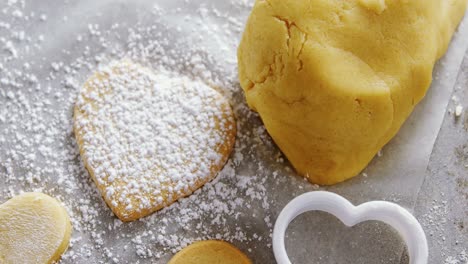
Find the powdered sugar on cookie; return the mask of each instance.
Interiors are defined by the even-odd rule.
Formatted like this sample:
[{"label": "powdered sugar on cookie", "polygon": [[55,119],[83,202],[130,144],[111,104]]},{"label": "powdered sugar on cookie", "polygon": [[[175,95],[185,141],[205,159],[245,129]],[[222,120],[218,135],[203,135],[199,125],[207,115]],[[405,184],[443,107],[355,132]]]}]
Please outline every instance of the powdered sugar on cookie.
[{"label": "powdered sugar on cookie", "polygon": [[160,69],[157,73],[128,61],[114,63],[101,69],[86,82],[77,100],[75,111],[75,132],[83,159],[87,168],[108,204],[117,216],[123,220],[134,220],[161,208],[189,194],[214,177],[226,161],[233,146],[235,135],[235,122],[228,102],[216,91],[202,82],[189,79]]},{"label": "powdered sugar on cookie", "polygon": [[[174,253],[196,240],[217,239],[229,241],[250,255],[266,252],[264,262],[274,262],[271,252],[271,234],[275,217],[287,200],[309,189],[311,185],[299,178],[289,177],[293,172],[269,137],[257,115],[248,109],[237,80],[236,48],[253,0],[205,1],[189,1],[177,8],[154,1],[128,1],[117,4],[113,1],[100,2],[97,10],[95,2],[57,2],[50,10],[35,8],[41,5],[40,1],[11,0],[0,3],[0,50],[0,102],[0,194],[2,201],[24,191],[38,191],[48,193],[63,202],[69,212],[74,229],[69,248],[62,257],[61,263],[166,263]],[[100,66],[125,57],[153,69],[163,68],[219,88],[232,104],[238,126],[236,145],[232,156],[216,178],[189,196],[153,214],[130,223],[121,223],[108,208],[82,162],[73,131],[73,111],[82,85],[90,75],[99,70]],[[172,18],[180,19],[180,23],[189,23],[182,32],[176,30]],[[16,58],[5,48],[10,40],[17,54]],[[19,9],[23,17],[12,16]],[[44,22],[40,17],[41,13],[48,17]]]}]

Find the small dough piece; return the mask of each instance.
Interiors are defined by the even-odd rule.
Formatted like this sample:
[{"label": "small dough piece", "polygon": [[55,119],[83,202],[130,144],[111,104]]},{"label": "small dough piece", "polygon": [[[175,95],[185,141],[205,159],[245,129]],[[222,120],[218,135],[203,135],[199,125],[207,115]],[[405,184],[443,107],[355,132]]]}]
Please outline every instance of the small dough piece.
[{"label": "small dough piece", "polygon": [[68,247],[72,229],[69,217],[64,207],[55,199],[47,195],[40,193],[25,193],[14,197],[0,206],[0,263],[5,264],[14,264],[18,263],[27,264],[40,264],[51,263],[58,260]]},{"label": "small dough piece", "polygon": [[243,253],[238,249],[229,243],[223,241],[213,240],[209,240],[207,241],[202,241],[196,242],[178,252],[169,262],[168,264],[252,264],[251,260]]},{"label": "small dough piece", "polygon": [[432,73],[435,61],[443,55],[458,24],[465,13],[467,1],[462,0],[257,0],[247,23],[238,51],[239,78],[249,106],[258,112],[271,136],[298,172],[312,182],[327,185],[338,183],[356,175],[365,168],[379,150],[393,138],[416,105],[424,96],[432,80]]},{"label": "small dough piece", "polygon": [[132,221],[145,216],[170,204],[190,194],[215,177],[222,168],[230,155],[235,141],[236,125],[233,113],[228,101],[218,92],[206,84],[168,72],[154,72],[130,61],[112,62],[112,64],[99,70],[86,81],[78,97],[74,113],[74,129],[81,156],[86,167],[106,202],[118,218],[124,221]]}]

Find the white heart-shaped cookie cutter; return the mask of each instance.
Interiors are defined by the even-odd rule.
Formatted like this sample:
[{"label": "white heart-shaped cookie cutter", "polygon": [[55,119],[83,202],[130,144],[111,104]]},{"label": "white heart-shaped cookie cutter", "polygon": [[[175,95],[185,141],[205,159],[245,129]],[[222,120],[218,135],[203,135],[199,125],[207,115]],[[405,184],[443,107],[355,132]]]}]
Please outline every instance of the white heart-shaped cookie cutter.
[{"label": "white heart-shaped cookie cutter", "polygon": [[273,233],[273,248],[276,261],[280,264],[291,264],[286,251],[284,241],[285,233],[290,222],[299,215],[308,211],[323,211],[331,214],[338,218],[347,226],[353,226],[361,222],[369,220],[377,220],[385,223],[396,229],[406,243],[411,264],[427,264],[428,258],[428,249],[426,237],[424,231],[419,223],[410,212],[398,205],[390,202],[382,201],[372,201],[355,206],[344,198],[334,193],[322,191],[315,191],[300,195],[287,204],[280,214],[276,221]]}]

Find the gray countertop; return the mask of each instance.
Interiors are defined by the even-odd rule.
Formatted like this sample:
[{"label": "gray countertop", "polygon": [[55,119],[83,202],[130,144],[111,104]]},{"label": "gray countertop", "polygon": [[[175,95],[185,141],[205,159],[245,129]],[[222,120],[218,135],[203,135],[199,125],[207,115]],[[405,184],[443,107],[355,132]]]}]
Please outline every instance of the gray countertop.
[{"label": "gray countertop", "polygon": [[[269,137],[257,115],[248,109],[237,80],[236,48],[252,3],[248,0],[217,1],[199,0],[188,1],[182,0],[107,0],[57,1],[10,0],[0,2],[0,203],[23,191],[41,191],[58,198],[70,213],[74,230],[70,247],[62,259],[61,263],[164,263],[176,252],[193,241],[203,239],[222,239],[232,242],[258,263],[274,263],[270,237],[275,219],[286,203],[301,193],[322,189],[339,193],[357,204],[371,200],[386,200],[398,203],[413,212],[425,229],[429,242],[431,264],[466,264],[468,212],[468,54],[461,65],[468,43],[468,23],[460,27],[447,54],[435,67],[433,86],[398,134],[383,150],[383,155],[376,157],[362,175],[337,186],[323,188],[310,184],[296,174]],[[238,135],[235,149],[230,160],[216,179],[186,199],[139,221],[123,223],[116,219],[103,201],[81,162],[72,129],[72,111],[80,86],[98,65],[121,58],[129,58],[156,69],[163,67],[207,82],[220,88],[231,101],[238,120]],[[370,222],[347,228],[335,218],[323,213],[305,213],[294,221],[287,233],[286,246],[294,263],[406,263],[402,241],[392,229],[382,223]],[[458,104],[466,106],[462,116],[456,119],[452,112]]]},{"label": "gray countertop", "polygon": [[[428,237],[430,253],[430,263],[438,263],[455,264],[468,263],[468,140],[468,54],[467,52],[459,73],[452,98],[431,156],[424,183],[419,193],[415,208],[415,215],[423,225]],[[462,116],[456,118],[453,113],[457,105],[465,106]]]}]

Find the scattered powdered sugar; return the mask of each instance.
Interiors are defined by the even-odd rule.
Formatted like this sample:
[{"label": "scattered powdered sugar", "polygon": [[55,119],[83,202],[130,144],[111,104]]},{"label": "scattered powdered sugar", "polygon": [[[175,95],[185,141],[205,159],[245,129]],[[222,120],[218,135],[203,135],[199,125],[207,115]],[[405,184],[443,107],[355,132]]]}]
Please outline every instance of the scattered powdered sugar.
[{"label": "scattered powdered sugar", "polygon": [[[38,191],[47,193],[62,201],[71,216],[73,231],[70,247],[62,257],[62,263],[163,263],[175,252],[196,240],[221,239],[233,242],[246,252],[271,251],[271,234],[275,216],[270,211],[277,212],[285,205],[274,202],[278,188],[292,197],[308,190],[296,188],[307,183],[286,174],[294,174],[268,136],[257,115],[248,109],[238,85],[235,52],[244,23],[253,1],[233,1],[225,7],[191,3],[186,10],[168,8],[162,5],[139,6],[140,13],[128,12],[127,22],[118,20],[107,24],[96,20],[100,15],[94,12],[95,4],[82,6],[82,14],[67,13],[73,6],[65,3],[61,6],[68,19],[39,10],[35,1],[11,0],[0,6],[0,54],[0,149],[0,194],[3,200],[25,191]],[[106,205],[81,160],[73,131],[73,109],[83,82],[100,66],[124,58],[128,58],[158,71],[163,68],[194,80],[193,85],[202,82],[218,88],[230,100],[237,119],[237,139],[230,159],[216,178],[190,196],[139,221],[124,223],[117,219]],[[103,2],[109,13],[119,12],[119,5]],[[167,20],[172,17],[180,17],[181,28],[175,28],[176,23]],[[196,102],[186,102],[188,107],[197,114]],[[63,27],[49,28],[55,24],[63,24]],[[156,109],[149,109],[148,113],[155,114]],[[148,137],[142,134],[141,143]],[[266,166],[272,162],[278,166]],[[141,132],[146,133],[146,128],[142,127]]]},{"label": "scattered powdered sugar", "polygon": [[462,115],[463,107],[462,105],[457,105],[455,108],[455,113],[454,111],[455,117],[459,118],[457,117],[460,117]]},{"label": "scattered powdered sugar", "polygon": [[[208,239],[221,239],[232,242],[250,256],[262,256],[258,263],[274,263],[271,251],[271,236],[274,220],[287,201],[301,193],[319,189],[296,175],[271,140],[257,115],[248,109],[237,80],[236,50],[245,20],[254,1],[246,0],[214,1],[188,1],[184,0],[152,1],[62,1],[50,12],[44,11],[43,1],[9,0],[0,3],[0,150],[0,192],[1,202],[23,191],[41,191],[61,200],[71,216],[73,231],[70,247],[62,257],[62,263],[165,263],[176,252],[194,241]],[[217,177],[193,194],[153,214],[131,223],[124,223],[117,219],[105,203],[81,160],[73,129],[73,110],[83,83],[100,66],[123,58],[128,58],[158,72],[161,68],[217,88],[230,100],[237,120],[237,137],[234,150],[229,160]],[[427,226],[437,232],[439,227],[428,218]],[[463,257],[456,256],[452,258],[462,261]],[[148,132],[143,126],[142,133]]]},{"label": "scattered powdered sugar", "polygon": [[468,262],[468,255],[466,252],[466,250],[463,250],[461,253],[454,257],[452,256],[447,257],[445,260],[444,264],[467,264]]},{"label": "scattered powdered sugar", "polygon": [[218,168],[224,164],[234,139],[235,123],[228,102],[215,90],[203,83],[159,69],[156,74],[147,69],[128,61],[113,63],[100,69],[98,74],[87,81],[77,100],[75,112],[75,132],[81,146],[83,158],[111,208],[122,218],[140,216],[165,206],[188,194],[215,176]]}]

